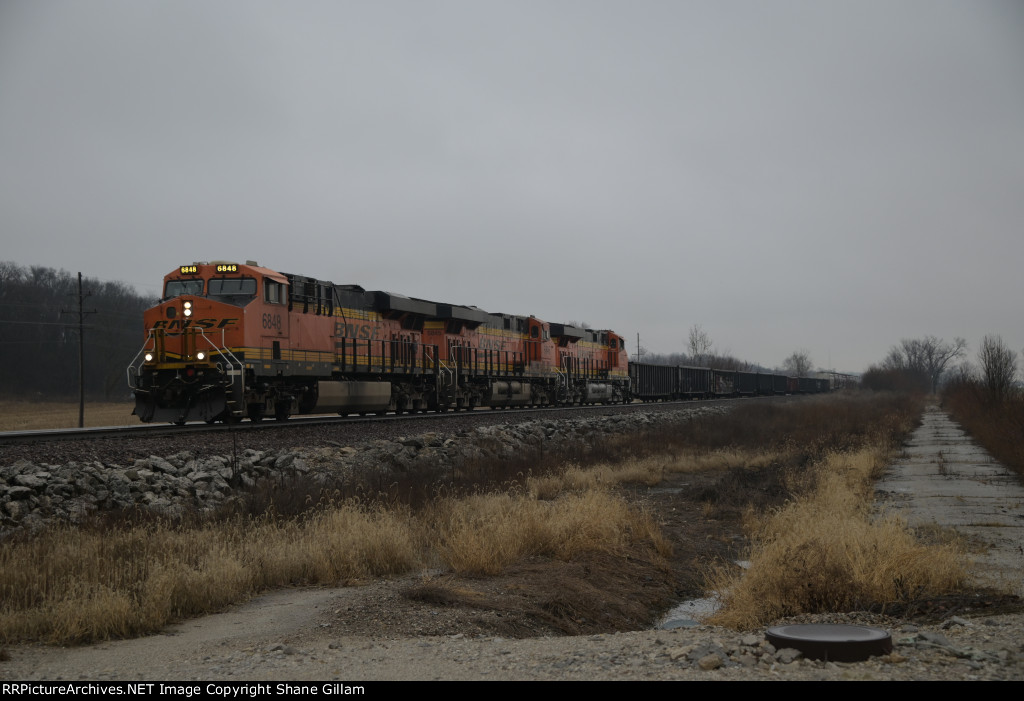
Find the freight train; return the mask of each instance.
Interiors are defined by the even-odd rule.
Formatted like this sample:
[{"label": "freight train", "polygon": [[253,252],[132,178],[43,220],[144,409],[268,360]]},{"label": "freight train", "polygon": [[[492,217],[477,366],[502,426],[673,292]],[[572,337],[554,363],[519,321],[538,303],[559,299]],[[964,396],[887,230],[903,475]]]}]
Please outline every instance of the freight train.
[{"label": "freight train", "polygon": [[825,378],[795,377],[763,372],[713,369],[701,367],[672,366],[630,363],[631,396],[644,401],[666,401],[684,399],[765,395],[806,394],[829,392],[831,388],[830,380]]},{"label": "freight train", "polygon": [[162,301],[144,313],[145,343],[128,369],[128,380],[136,400],[135,414],[144,422],[235,421],[246,417],[255,422],[270,416],[283,420],[294,414],[328,413],[375,413],[503,407],[615,403],[729,395],[823,391],[782,376],[629,363],[623,338],[613,332],[544,321],[536,317],[489,313],[476,307],[440,303],[275,271],[257,264],[213,261],[183,265],[165,276]]}]

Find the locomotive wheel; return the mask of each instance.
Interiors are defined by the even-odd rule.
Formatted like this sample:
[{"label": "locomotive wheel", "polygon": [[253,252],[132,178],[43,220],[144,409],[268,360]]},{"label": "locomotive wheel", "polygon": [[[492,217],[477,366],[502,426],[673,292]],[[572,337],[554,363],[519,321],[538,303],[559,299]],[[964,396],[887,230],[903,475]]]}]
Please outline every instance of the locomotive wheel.
[{"label": "locomotive wheel", "polygon": [[247,415],[251,422],[258,423],[263,419],[264,406],[262,404],[254,403],[247,406]]}]

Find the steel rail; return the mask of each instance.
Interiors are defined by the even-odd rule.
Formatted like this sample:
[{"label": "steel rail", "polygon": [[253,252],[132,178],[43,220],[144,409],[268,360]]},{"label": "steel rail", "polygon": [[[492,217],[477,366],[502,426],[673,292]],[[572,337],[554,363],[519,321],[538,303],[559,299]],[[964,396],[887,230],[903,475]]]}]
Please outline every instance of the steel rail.
[{"label": "steel rail", "polygon": [[488,416],[556,413],[568,411],[605,411],[626,412],[666,406],[682,406],[744,400],[769,400],[786,398],[791,395],[784,396],[726,397],[710,399],[649,402],[635,402],[628,404],[603,404],[539,407],[490,408],[480,407],[471,411],[450,410],[445,412],[427,411],[397,414],[358,416],[318,415],[290,417],[287,421],[267,421],[253,422],[246,420],[228,424],[193,422],[184,425],[164,424],[146,424],[82,428],[52,429],[0,432],[0,445],[115,437],[125,438],[186,435],[206,432],[263,431],[286,430],[290,427],[302,427],[383,421],[395,421],[432,419],[441,420],[478,414]]}]

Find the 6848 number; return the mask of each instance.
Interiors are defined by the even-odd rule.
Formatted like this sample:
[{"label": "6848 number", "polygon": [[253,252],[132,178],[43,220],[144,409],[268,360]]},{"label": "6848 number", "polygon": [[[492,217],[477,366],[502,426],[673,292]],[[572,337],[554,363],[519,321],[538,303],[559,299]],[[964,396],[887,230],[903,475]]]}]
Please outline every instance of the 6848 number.
[{"label": "6848 number", "polygon": [[282,326],[281,314],[274,314],[264,313],[262,316],[262,325],[264,329],[268,329],[281,330]]}]

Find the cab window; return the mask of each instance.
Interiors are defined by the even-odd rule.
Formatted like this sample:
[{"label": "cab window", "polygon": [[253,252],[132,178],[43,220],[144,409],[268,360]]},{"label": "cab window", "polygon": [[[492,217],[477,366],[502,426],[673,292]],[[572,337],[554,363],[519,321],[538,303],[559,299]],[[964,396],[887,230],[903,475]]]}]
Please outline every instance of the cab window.
[{"label": "cab window", "polygon": [[265,295],[265,301],[269,303],[278,304],[282,304],[286,302],[285,295],[285,287],[282,283],[267,279],[264,283]]},{"label": "cab window", "polygon": [[166,283],[165,294],[165,300],[184,295],[199,296],[203,296],[204,281],[201,279],[185,279],[183,280],[171,280]]},{"label": "cab window", "polygon": [[257,289],[257,284],[255,278],[214,278],[209,281],[209,296],[234,296],[238,295],[255,296]]}]

